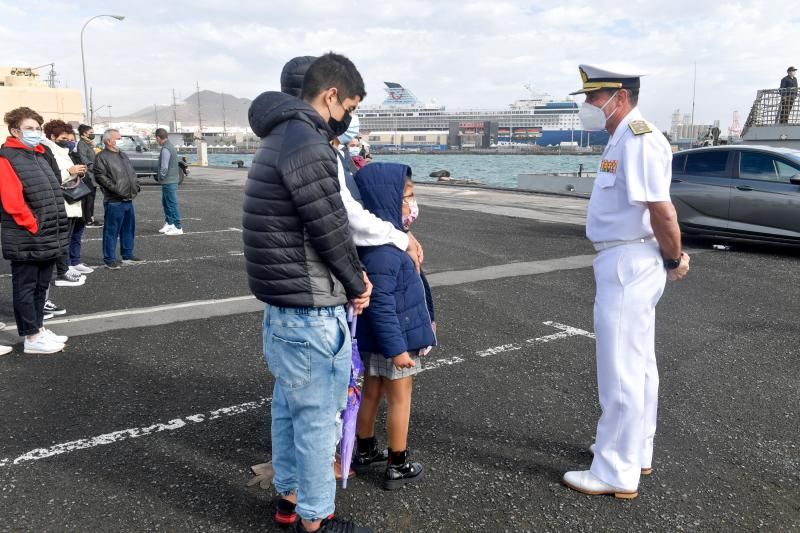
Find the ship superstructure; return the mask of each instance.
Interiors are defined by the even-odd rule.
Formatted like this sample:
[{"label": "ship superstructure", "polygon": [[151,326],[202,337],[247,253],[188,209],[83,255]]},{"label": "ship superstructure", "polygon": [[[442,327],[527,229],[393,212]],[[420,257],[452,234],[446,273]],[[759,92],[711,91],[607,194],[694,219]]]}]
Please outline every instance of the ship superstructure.
[{"label": "ship superstructure", "polygon": [[605,131],[588,132],[583,129],[577,115],[579,107],[573,99],[557,99],[547,94],[533,93],[527,98],[518,100],[504,109],[473,109],[449,110],[438,102],[420,103],[411,91],[398,82],[385,82],[386,99],[378,106],[362,106],[358,112],[362,130],[369,133],[369,141],[373,146],[403,149],[428,149],[443,150],[448,148],[448,134],[452,138],[454,128],[466,135],[477,133],[487,122],[496,125],[491,132],[493,146],[537,144],[543,146],[557,146],[567,143],[573,146],[601,145],[606,143],[607,135]]}]

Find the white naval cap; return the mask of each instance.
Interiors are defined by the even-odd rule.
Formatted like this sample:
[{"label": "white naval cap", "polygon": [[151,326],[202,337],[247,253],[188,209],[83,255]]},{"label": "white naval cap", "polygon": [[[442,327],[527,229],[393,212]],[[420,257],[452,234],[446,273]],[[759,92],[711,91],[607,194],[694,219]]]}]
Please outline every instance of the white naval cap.
[{"label": "white naval cap", "polygon": [[638,89],[640,86],[640,78],[646,74],[628,74],[613,72],[589,65],[581,64],[579,67],[579,72],[582,78],[583,86],[580,90],[570,93],[572,95],[607,89]]}]

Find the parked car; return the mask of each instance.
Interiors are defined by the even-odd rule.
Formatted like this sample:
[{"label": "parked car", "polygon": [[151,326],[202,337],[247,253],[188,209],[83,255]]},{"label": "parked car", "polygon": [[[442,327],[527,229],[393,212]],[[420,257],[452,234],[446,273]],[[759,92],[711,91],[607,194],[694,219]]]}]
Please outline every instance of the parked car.
[{"label": "parked car", "polygon": [[676,208],[682,232],[688,235],[701,235],[800,244],[800,150],[753,145],[727,145],[687,150],[674,154],[673,159],[671,195]]},{"label": "parked car", "polygon": [[[158,183],[158,162],[160,149],[157,145],[153,151],[146,141],[137,135],[122,134],[121,138],[117,144],[128,156],[132,163],[140,181],[153,179],[152,180]],[[180,183],[183,183],[186,173],[179,167]]]}]

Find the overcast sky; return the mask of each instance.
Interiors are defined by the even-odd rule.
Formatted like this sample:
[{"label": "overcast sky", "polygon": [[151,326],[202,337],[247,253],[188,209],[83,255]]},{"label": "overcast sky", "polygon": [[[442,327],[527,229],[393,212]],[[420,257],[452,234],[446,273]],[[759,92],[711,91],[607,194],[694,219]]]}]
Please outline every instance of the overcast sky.
[{"label": "overcast sky", "polygon": [[800,17],[794,3],[787,0],[749,2],[597,0],[526,1],[337,1],[309,0],[271,1],[173,0],[157,2],[44,1],[28,2],[0,0],[0,37],[3,43],[2,64],[31,67],[54,61],[61,85],[82,89],[80,31],[87,18],[104,13],[125,15],[125,21],[103,18],[92,21],[85,31],[87,77],[97,105],[110,104],[116,116],[150,105],[171,103],[173,87],[183,98],[193,93],[196,80],[200,87],[251,99],[264,90],[279,90],[279,73],[286,60],[298,55],[316,55],[331,50],[350,56],[364,77],[368,93],[365,103],[376,104],[383,100],[382,81],[399,81],[424,101],[434,99],[452,109],[475,107],[501,108],[528,93],[524,85],[561,97],[580,86],[577,64],[585,63],[628,72],[645,72],[639,104],[646,117],[667,130],[673,109],[691,112],[693,63],[697,62],[696,124],[719,119],[726,128],[737,109],[743,123],[758,89],[777,87],[788,66],[800,63]]}]

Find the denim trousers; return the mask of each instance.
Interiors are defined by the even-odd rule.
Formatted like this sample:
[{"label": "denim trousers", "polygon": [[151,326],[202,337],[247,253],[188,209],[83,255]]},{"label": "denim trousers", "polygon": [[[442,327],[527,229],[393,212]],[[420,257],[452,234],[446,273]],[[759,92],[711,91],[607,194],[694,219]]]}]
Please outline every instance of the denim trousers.
[{"label": "denim trousers", "polygon": [[180,229],[181,227],[180,213],[178,205],[177,194],[178,183],[172,183],[170,184],[162,184],[162,204],[166,223],[174,226]]},{"label": "denim trousers", "polygon": [[335,449],[338,438],[339,414],[346,404],[351,362],[351,342],[343,306],[314,308],[280,308],[266,304],[263,325],[263,338],[265,357],[271,373],[275,379],[271,409],[272,463],[275,473],[274,484],[278,492],[285,495],[297,491],[297,513],[305,520],[323,519],[334,513],[336,487],[333,470]]},{"label": "denim trousers", "polygon": [[122,259],[128,259],[133,258],[135,226],[135,212],[132,200],[123,202],[104,202],[103,248],[104,262],[110,264],[116,260],[116,253],[117,241],[119,240]]}]

